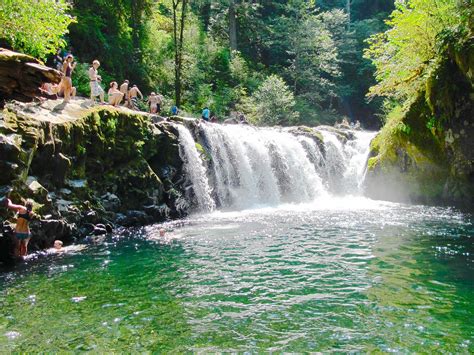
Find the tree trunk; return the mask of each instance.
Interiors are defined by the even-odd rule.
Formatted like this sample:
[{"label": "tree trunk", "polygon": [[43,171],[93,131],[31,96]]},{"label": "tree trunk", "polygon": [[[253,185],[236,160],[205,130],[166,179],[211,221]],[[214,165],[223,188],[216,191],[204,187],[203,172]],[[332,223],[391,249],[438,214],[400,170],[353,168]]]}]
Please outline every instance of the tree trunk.
[{"label": "tree trunk", "polygon": [[[181,80],[183,47],[184,39],[184,32],[186,13],[186,9],[188,0],[172,0],[173,8],[173,37],[175,53],[175,100],[176,106],[180,106],[181,102],[182,86]],[[180,2],[181,4],[181,10],[180,17],[178,25],[178,15],[177,13]]]},{"label": "tree trunk", "polygon": [[346,2],[346,6],[348,17],[348,30],[350,30],[351,24],[351,10],[352,0],[347,0]]},{"label": "tree trunk", "polygon": [[232,51],[237,50],[237,34],[236,19],[235,4],[235,0],[230,0],[229,7],[229,29],[230,47]]}]

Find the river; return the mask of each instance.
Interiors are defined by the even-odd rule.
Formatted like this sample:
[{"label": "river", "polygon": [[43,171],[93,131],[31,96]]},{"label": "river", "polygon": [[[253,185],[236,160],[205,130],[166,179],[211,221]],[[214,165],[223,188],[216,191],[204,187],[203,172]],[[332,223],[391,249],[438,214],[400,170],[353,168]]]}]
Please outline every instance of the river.
[{"label": "river", "polygon": [[[86,245],[84,249],[34,256],[21,265],[0,274],[0,348],[4,351],[158,351],[163,352],[196,351],[216,352],[221,351],[248,352],[275,351],[298,352],[322,351],[363,352],[435,352],[474,353],[474,255],[472,215],[452,208],[401,204],[367,199],[357,192],[364,173],[361,169],[371,136],[362,134],[365,144],[351,144],[349,149],[334,141],[332,154],[327,147],[326,156],[346,150],[345,170],[341,176],[351,178],[330,186],[330,173],[314,175],[306,162],[291,162],[305,171],[297,177],[303,182],[310,178],[312,188],[286,186],[286,194],[276,193],[268,185],[281,186],[279,174],[271,176],[241,160],[236,166],[241,184],[230,185],[224,173],[214,166],[209,180],[197,175],[200,211],[182,220],[135,229],[121,229],[102,243]],[[183,143],[183,155],[187,155],[188,164],[199,164],[197,153]],[[266,185],[256,184],[241,169],[256,172]],[[264,168],[265,154],[254,151]],[[287,154],[295,153],[295,143],[291,140]],[[259,194],[251,207],[245,207],[246,202]],[[168,230],[164,239],[159,237],[159,228]],[[310,142],[300,136],[299,141],[303,147]],[[241,149],[257,147],[248,142]],[[296,195],[302,201],[288,202]],[[279,135],[280,143],[288,137]]]}]

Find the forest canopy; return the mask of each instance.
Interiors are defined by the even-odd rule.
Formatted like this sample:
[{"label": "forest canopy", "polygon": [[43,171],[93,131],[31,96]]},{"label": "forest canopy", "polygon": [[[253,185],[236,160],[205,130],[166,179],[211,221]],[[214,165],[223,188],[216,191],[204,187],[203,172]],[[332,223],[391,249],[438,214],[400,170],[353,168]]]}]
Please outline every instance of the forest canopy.
[{"label": "forest canopy", "polygon": [[472,9],[469,5],[470,1],[434,0],[410,0],[396,2],[396,8],[392,13],[388,21],[389,29],[382,33],[374,35],[368,40],[370,46],[366,51],[366,57],[371,59],[376,67],[376,76],[378,83],[370,88],[370,96],[383,96],[403,102],[410,98],[414,97],[425,84],[430,72],[437,67],[437,63],[442,57],[443,46],[449,42],[459,42],[469,36],[470,22],[472,18]]},{"label": "forest canopy", "polygon": [[[381,100],[366,101],[367,90],[376,84],[374,77],[375,67],[363,54],[369,36],[388,30],[385,21],[394,7],[393,0],[296,0],[256,1],[234,0],[75,0],[68,2],[64,0],[4,0],[0,18],[0,37],[12,47],[41,58],[51,57],[61,47],[64,53],[71,52],[81,64],[76,69],[84,71],[92,60],[100,59],[102,75],[107,81],[128,79],[146,92],[154,91],[165,95],[165,108],[176,102],[182,110],[197,114],[206,105],[219,117],[229,115],[231,111],[241,110],[259,123],[308,124],[332,123],[346,114],[353,121],[358,119],[372,126],[377,124],[376,114],[380,109]],[[280,91],[279,101],[289,103],[287,117],[268,121],[257,114],[263,109],[249,105],[263,92],[267,92],[269,83],[277,85],[273,91]],[[77,72],[73,78],[80,93],[87,95],[87,76]]]}]

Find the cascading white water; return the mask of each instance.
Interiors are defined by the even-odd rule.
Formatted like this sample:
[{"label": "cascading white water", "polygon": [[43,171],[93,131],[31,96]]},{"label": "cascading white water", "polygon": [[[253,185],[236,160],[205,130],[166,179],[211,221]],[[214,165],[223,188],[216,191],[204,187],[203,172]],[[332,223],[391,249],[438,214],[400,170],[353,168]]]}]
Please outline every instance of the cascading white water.
[{"label": "cascading white water", "polygon": [[197,139],[210,157],[209,161],[203,162],[188,129],[178,124],[180,139],[180,153],[184,161],[185,170],[192,185],[199,207],[205,210],[211,210],[217,206],[226,208],[239,209],[260,206],[273,206],[283,203],[300,203],[309,202],[327,196],[330,191],[345,194],[358,194],[363,177],[365,163],[369,149],[369,144],[375,133],[369,132],[353,132],[344,145],[336,133],[320,129],[324,142],[324,147],[320,148],[320,143],[309,135],[298,134],[286,129],[276,128],[258,128],[242,125],[200,124]]},{"label": "cascading white water", "polygon": [[343,144],[337,133],[321,129],[320,132],[323,136],[326,149],[326,157],[325,162],[329,185],[333,185],[335,191],[342,194],[348,194],[357,195],[361,194],[361,188],[365,174],[366,165],[365,165],[370,149],[370,142],[375,136],[377,132],[357,131],[351,131],[351,135],[353,135],[353,139],[347,139],[347,143]]},{"label": "cascading white water", "polygon": [[310,161],[303,147],[295,135],[275,129],[265,128],[257,129],[249,126],[231,125],[227,126],[208,124],[201,127],[203,144],[208,150],[211,156],[212,176],[215,182],[215,197],[219,205],[241,208],[259,205],[273,205],[285,202],[308,202],[325,193],[321,180],[314,166]]},{"label": "cascading white water", "polygon": [[180,156],[184,163],[184,168],[187,176],[192,183],[193,189],[199,208],[205,211],[211,211],[215,208],[215,204],[210,195],[211,191],[206,173],[206,169],[204,167],[198,151],[197,151],[193,137],[187,128],[181,125],[176,125],[179,133],[179,150]]}]

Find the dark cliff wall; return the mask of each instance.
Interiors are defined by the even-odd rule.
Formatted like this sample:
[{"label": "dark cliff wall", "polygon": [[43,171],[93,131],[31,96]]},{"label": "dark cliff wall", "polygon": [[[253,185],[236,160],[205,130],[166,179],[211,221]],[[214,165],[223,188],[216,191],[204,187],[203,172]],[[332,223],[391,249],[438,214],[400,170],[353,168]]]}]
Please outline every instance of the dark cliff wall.
[{"label": "dark cliff wall", "polygon": [[446,49],[443,60],[431,75],[424,90],[418,95],[407,109],[393,112],[387,124],[373,141],[371,147],[371,157],[368,162],[368,172],[366,182],[366,194],[371,197],[390,200],[429,203],[438,203],[459,205],[471,208],[474,204],[474,41],[472,37],[461,46],[451,46]]},{"label": "dark cliff wall", "polygon": [[[72,240],[75,236],[84,235],[91,232],[93,225],[99,223],[115,223],[123,225],[138,225],[180,216],[188,212],[175,206],[184,206],[178,201],[182,198],[182,163],[179,153],[177,132],[173,123],[165,122],[154,123],[151,116],[124,109],[117,109],[101,106],[88,109],[88,100],[74,100],[66,107],[58,101],[48,101],[42,104],[9,103],[0,114],[0,192],[11,190],[10,197],[15,203],[21,203],[20,197],[34,200],[34,210],[40,217],[41,221],[33,222],[33,237],[31,243],[33,248],[50,247],[54,239]],[[4,224],[4,233],[0,240],[0,250],[9,249],[11,235],[10,222],[14,222],[13,213],[1,206],[0,217]]]}]

